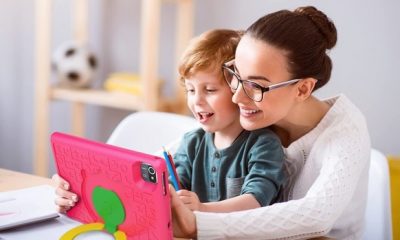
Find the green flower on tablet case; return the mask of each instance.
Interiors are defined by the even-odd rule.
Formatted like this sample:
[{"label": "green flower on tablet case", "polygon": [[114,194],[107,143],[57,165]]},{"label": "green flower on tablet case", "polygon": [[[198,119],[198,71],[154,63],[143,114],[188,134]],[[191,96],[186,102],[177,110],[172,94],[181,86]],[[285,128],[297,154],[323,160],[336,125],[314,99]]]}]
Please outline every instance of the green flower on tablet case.
[{"label": "green flower on tablet case", "polygon": [[101,216],[104,221],[104,225],[105,230],[112,234],[117,231],[118,225],[122,223],[125,219],[125,213],[123,205],[120,199],[117,194],[111,191],[105,189],[101,187],[95,187],[92,194],[92,200],[97,213]]},{"label": "green flower on tablet case", "polygon": [[95,209],[98,214],[102,219],[105,223],[90,223],[81,225],[74,228],[65,233],[59,240],[72,240],[77,236],[85,232],[105,230],[106,231],[115,237],[116,240],[126,240],[126,234],[118,229],[118,225],[123,223],[125,219],[125,210],[122,202],[116,193],[110,190],[97,186],[93,190],[91,195],[91,199],[93,203]]}]

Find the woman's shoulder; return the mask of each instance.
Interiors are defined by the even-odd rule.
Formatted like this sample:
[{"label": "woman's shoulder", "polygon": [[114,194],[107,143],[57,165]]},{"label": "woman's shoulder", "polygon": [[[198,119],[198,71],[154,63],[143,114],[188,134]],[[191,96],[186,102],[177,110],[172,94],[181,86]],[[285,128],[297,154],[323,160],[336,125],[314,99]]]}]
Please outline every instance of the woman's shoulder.
[{"label": "woman's shoulder", "polygon": [[[318,139],[314,147],[321,149],[329,149],[344,153],[352,154],[353,153],[370,153],[370,138],[366,120],[361,111],[343,94],[342,94],[334,98],[326,100],[332,106],[322,124],[323,126],[317,139]],[[331,148],[325,148],[328,143]]]},{"label": "woman's shoulder", "polygon": [[345,129],[352,132],[355,131],[363,133],[368,133],[367,122],[363,114],[359,108],[348,98],[343,94],[341,94],[335,98],[326,100],[329,104],[331,102],[332,106],[330,110],[330,114],[327,118],[331,117],[334,118],[331,124],[337,128]]},{"label": "woman's shoulder", "polygon": [[361,123],[365,123],[366,121],[364,116],[360,109],[346,96],[343,94],[339,94],[338,96],[323,100],[330,105],[331,105],[331,107],[327,115],[328,117],[332,117],[329,115],[333,115],[331,116],[338,119],[346,120],[350,120],[349,124],[357,123],[358,126],[360,122]]}]

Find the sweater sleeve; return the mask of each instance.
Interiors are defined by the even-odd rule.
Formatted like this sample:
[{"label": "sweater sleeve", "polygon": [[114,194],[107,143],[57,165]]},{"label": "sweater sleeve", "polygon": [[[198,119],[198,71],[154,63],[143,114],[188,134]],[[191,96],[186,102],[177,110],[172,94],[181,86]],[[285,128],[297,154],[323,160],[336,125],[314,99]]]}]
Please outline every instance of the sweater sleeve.
[{"label": "sweater sleeve", "polygon": [[368,171],[369,155],[370,151],[369,136],[352,129],[349,134],[344,134],[338,133],[322,141],[323,147],[314,158],[318,158],[321,165],[318,176],[309,189],[304,197],[299,199],[250,210],[230,213],[211,213],[195,212],[198,235],[198,239],[304,239],[324,235],[328,232],[350,202],[363,171]]}]

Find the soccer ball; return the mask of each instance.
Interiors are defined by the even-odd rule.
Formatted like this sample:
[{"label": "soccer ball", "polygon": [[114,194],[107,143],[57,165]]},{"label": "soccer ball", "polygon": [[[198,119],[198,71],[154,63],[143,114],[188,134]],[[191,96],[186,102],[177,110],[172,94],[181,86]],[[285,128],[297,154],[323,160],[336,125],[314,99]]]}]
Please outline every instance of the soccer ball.
[{"label": "soccer ball", "polygon": [[66,42],[56,49],[53,56],[53,67],[57,75],[58,82],[57,85],[61,87],[74,88],[85,88],[90,87],[93,81],[94,73],[97,67],[97,60],[93,53],[88,50],[88,48],[82,45],[75,42]]}]

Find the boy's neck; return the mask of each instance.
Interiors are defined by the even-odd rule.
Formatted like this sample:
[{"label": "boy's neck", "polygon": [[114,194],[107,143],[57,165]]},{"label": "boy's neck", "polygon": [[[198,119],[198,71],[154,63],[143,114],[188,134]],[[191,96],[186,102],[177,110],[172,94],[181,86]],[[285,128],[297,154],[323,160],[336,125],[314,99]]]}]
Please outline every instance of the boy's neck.
[{"label": "boy's neck", "polygon": [[239,121],[236,122],[222,131],[218,131],[214,133],[214,146],[218,149],[223,149],[228,147],[232,145],[232,144],[239,136],[243,130],[241,126]]}]

